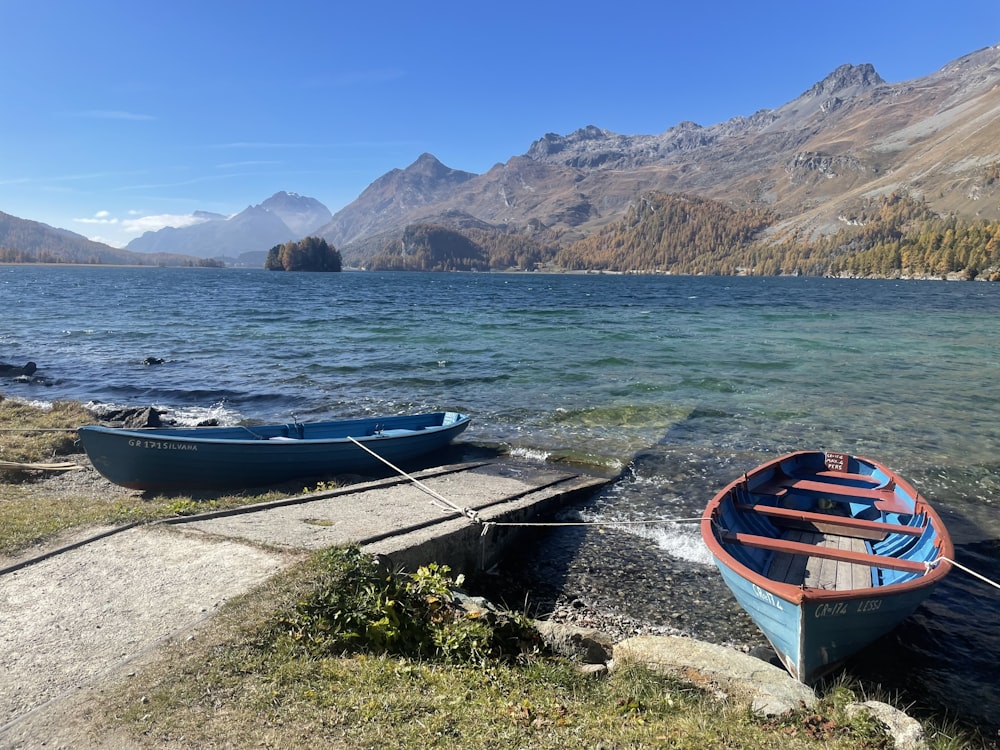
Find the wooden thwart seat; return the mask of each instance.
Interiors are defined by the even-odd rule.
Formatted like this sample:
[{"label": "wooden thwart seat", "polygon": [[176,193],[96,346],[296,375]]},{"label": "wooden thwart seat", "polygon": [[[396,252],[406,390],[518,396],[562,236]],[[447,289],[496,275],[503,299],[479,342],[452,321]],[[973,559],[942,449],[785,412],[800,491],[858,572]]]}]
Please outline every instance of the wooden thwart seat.
[{"label": "wooden thwart seat", "polygon": [[798,523],[808,525],[819,531],[869,539],[883,539],[888,533],[896,533],[920,537],[924,530],[923,526],[909,526],[824,513],[811,512],[760,504],[756,505],[742,503],[736,505],[737,509],[747,512],[752,512],[770,517],[778,524]]},{"label": "wooden thwart seat", "polygon": [[847,486],[840,483],[789,478],[782,478],[753,489],[754,493],[772,494],[780,497],[791,490],[813,493],[830,497],[832,499],[862,499],[871,500],[876,508],[885,512],[910,513],[914,511],[896,498],[894,490],[890,488],[879,489]]},{"label": "wooden thwart seat", "polygon": [[[845,480],[865,483],[870,485],[874,488],[879,486],[883,483],[873,476],[868,474],[862,474],[833,471],[817,471],[811,475],[821,480],[828,478],[835,482],[841,482]],[[892,487],[892,481],[890,480],[888,487]]]},{"label": "wooden thwart seat", "polygon": [[788,554],[825,558],[867,566],[883,568],[915,573],[924,573],[927,569],[925,563],[846,549],[834,549],[806,543],[757,535],[725,531],[720,534],[721,541]]}]

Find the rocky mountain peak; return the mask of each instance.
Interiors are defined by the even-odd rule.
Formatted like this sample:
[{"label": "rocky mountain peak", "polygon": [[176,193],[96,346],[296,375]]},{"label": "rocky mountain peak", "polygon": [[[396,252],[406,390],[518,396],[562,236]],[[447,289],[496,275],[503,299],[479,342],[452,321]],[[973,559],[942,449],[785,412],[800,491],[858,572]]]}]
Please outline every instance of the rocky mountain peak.
[{"label": "rocky mountain peak", "polygon": [[806,95],[827,97],[832,96],[850,96],[885,83],[885,82],[870,63],[859,65],[845,64],[840,66],[810,89]]},{"label": "rocky mountain peak", "polygon": [[526,155],[530,159],[542,160],[585,142],[592,141],[604,141],[615,134],[592,125],[588,125],[564,136],[553,133],[548,133],[531,144]]},{"label": "rocky mountain peak", "polygon": [[434,179],[438,179],[446,177],[449,173],[454,171],[439,161],[436,157],[429,153],[424,152],[410,165],[404,171],[408,173]]},{"label": "rocky mountain peak", "polygon": [[314,198],[284,191],[279,191],[263,202],[259,207],[276,215],[293,233],[297,237],[302,237],[315,231],[331,220],[332,214],[326,206]]}]

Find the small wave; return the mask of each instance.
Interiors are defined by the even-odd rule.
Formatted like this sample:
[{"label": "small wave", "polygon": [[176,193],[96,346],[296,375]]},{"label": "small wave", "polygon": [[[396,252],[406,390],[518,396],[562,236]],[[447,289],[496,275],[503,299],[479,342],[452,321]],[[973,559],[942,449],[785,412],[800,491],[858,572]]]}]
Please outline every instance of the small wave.
[{"label": "small wave", "polygon": [[702,540],[698,524],[680,524],[669,522],[663,526],[639,527],[639,535],[651,539],[661,548],[673,556],[680,559],[709,566],[713,565],[712,556]]},{"label": "small wave", "polygon": [[9,397],[11,401],[24,404],[33,408],[48,412],[52,410],[54,402],[34,399],[29,399],[15,396],[13,397]]},{"label": "small wave", "polygon": [[538,463],[545,463],[551,454],[547,451],[538,449],[519,447],[512,447],[509,451],[510,456]]},{"label": "small wave", "polygon": [[[226,402],[220,401],[205,407],[195,406],[177,406],[160,403],[154,403],[150,406],[163,416],[162,422],[187,427],[210,423],[226,426],[239,424],[244,418],[242,414],[229,406]],[[136,408],[134,403],[114,403],[90,401],[84,404],[85,408],[99,415],[113,410]]]},{"label": "small wave", "polygon": [[243,417],[240,413],[223,402],[219,402],[206,407],[192,406],[176,407],[156,405],[153,407],[166,414],[168,419],[182,426],[196,426],[200,424],[213,423],[223,426],[236,425],[242,421]]},{"label": "small wave", "polygon": [[613,525],[623,531],[654,542],[657,546],[675,558],[689,562],[709,566],[714,564],[710,552],[702,540],[698,524],[694,523],[681,523],[669,521],[644,523],[634,523]]}]

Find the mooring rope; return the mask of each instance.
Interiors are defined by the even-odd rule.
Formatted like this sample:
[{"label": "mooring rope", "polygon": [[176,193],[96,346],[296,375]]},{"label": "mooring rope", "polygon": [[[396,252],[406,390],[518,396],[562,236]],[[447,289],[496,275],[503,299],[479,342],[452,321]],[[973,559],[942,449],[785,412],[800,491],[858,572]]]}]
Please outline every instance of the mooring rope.
[{"label": "mooring rope", "polygon": [[1000,583],[997,582],[963,565],[952,559],[945,556],[941,556],[931,564],[935,567],[941,562],[947,562],[951,564],[964,572],[985,583],[998,589],[1000,589]]},{"label": "mooring rope", "polygon": [[27,470],[50,471],[66,471],[84,468],[79,464],[71,462],[47,463],[28,463],[5,461],[0,461],[0,469],[9,470]]},{"label": "mooring rope", "polygon": [[619,526],[673,523],[692,523],[701,521],[702,517],[693,517],[691,518],[671,518],[649,519],[631,521],[611,520],[572,521],[560,522],[496,522],[492,521],[484,522],[485,525],[496,526],[556,527],[575,526]]},{"label": "mooring rope", "polygon": [[437,505],[443,509],[466,516],[475,523],[482,523],[477,511],[468,507],[463,509],[410,474],[395,465],[351,436],[347,436],[350,441],[413,483],[417,487],[431,496],[438,501]]},{"label": "mooring rope", "polygon": [[69,427],[61,428],[40,428],[26,427],[24,428],[0,428],[0,432],[13,432],[20,433],[43,432],[76,432],[78,428],[74,427],[70,428]]},{"label": "mooring rope", "polygon": [[[468,507],[462,508],[408,473],[393,464],[352,437],[348,436],[349,440],[410,481],[417,487],[431,496],[437,501],[436,505],[443,510],[466,516],[473,522],[483,525],[481,537],[486,536],[493,527],[562,527],[585,526],[621,526],[678,523],[694,523],[709,520],[714,524],[716,519],[707,519],[702,516],[683,518],[649,519],[633,521],[566,521],[544,522],[509,522],[483,521],[476,510]],[[1000,590],[1000,584],[946,556],[941,556],[936,561],[927,564],[928,571],[943,561],[949,563],[966,573]]]}]

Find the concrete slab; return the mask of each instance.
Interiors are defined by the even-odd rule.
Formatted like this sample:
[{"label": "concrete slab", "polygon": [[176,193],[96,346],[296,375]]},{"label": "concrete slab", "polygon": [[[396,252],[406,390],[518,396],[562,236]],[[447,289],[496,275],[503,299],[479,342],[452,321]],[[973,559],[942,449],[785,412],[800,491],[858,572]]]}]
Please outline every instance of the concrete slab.
[{"label": "concrete slab", "polygon": [[556,507],[606,484],[608,480],[545,467],[521,466],[509,463],[485,462],[445,467],[412,474],[413,480],[397,477],[284,500],[267,505],[169,521],[181,534],[219,536],[266,547],[295,550],[316,550],[338,545],[357,544],[371,552],[390,556],[398,567],[410,568],[431,561],[449,565],[454,571],[471,575],[493,566],[505,547],[522,531],[515,527],[496,527],[491,524],[528,522],[550,515]]}]

